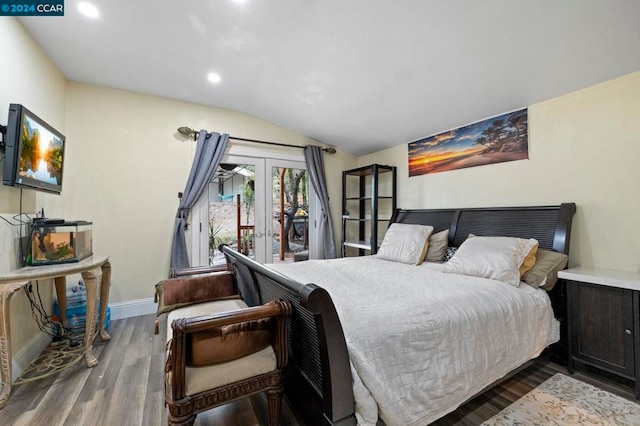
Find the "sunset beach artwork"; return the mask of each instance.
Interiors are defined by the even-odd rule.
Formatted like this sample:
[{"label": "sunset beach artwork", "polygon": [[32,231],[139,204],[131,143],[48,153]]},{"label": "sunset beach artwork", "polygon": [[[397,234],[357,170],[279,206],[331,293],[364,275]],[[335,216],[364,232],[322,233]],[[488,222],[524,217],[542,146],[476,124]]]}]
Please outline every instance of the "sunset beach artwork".
[{"label": "sunset beach artwork", "polygon": [[527,107],[520,110],[508,113],[425,138],[408,144],[408,160],[409,176],[416,176],[496,163],[528,159],[528,122]]}]

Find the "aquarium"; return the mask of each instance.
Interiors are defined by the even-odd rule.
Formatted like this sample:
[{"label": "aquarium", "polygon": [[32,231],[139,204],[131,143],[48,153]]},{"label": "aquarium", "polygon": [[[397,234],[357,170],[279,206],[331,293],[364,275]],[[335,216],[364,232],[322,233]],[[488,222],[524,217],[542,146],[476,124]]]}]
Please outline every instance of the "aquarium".
[{"label": "aquarium", "polygon": [[77,262],[93,254],[92,249],[92,222],[79,221],[59,223],[53,224],[42,221],[35,221],[33,227],[31,246],[31,258],[27,260],[27,263],[33,265],[46,265],[64,263]]}]

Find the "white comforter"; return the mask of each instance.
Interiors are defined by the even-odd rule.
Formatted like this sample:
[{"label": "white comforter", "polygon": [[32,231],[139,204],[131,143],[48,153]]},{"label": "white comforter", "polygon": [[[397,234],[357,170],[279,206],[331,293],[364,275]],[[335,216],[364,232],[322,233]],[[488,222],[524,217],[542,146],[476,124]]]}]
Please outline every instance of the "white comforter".
[{"label": "white comforter", "polygon": [[332,297],[342,324],[352,365],[357,420],[360,425],[375,425],[379,415],[387,425],[425,425],[456,409],[459,405],[491,383],[526,361],[535,357],[548,345],[559,339],[559,323],[554,319],[547,293],[521,283],[519,287],[488,279],[442,273],[440,264],[427,263],[416,266],[367,257],[319,260],[268,266],[303,283],[313,282],[325,288]]}]

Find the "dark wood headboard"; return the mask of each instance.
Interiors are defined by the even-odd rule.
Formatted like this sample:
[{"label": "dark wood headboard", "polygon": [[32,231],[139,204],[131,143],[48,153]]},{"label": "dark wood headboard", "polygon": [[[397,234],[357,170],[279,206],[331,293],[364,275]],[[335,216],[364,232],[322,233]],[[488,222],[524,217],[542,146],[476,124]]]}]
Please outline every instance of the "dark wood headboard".
[{"label": "dark wood headboard", "polygon": [[534,238],[539,241],[539,247],[567,254],[569,250],[570,234],[572,219],[577,207],[573,203],[564,203],[558,206],[477,208],[449,209],[417,210],[405,210],[399,209],[394,212],[391,222],[429,225],[434,227],[434,233],[449,228],[449,246],[458,247],[467,237],[471,233],[482,236],[503,236],[525,238]]},{"label": "dark wood headboard", "polygon": [[[293,306],[289,332],[289,365],[287,371],[286,395],[292,407],[302,418],[304,424],[315,425],[351,426],[356,424],[349,357],[341,324],[329,292],[312,283],[301,283],[258,263],[222,244],[219,249],[226,255],[228,268],[234,272],[241,294],[248,305],[262,304],[275,299],[289,300]],[[539,207],[441,209],[431,210],[395,210],[392,222],[434,225],[435,231],[450,229],[449,242],[450,246],[458,246],[471,233],[487,236],[509,236],[538,239],[540,247],[564,253],[568,253],[572,218],[575,211],[575,203],[566,203],[559,206]],[[563,311],[563,303],[560,299],[559,308]]]}]

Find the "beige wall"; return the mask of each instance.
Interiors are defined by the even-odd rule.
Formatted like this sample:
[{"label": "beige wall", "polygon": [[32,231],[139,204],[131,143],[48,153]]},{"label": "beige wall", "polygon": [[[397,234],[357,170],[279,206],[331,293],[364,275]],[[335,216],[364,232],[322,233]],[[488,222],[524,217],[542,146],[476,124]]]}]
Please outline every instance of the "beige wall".
[{"label": "beige wall", "polygon": [[[23,104],[64,134],[66,121],[65,100],[65,88],[66,80],[40,48],[30,37],[15,18],[7,17],[0,19],[0,40],[2,40],[3,60],[0,69],[0,123],[6,124],[10,102]],[[20,191],[14,188],[1,186],[0,191],[0,213],[18,213]],[[36,199],[55,197],[55,195],[44,194],[33,191],[23,191],[23,211],[34,212],[36,208]],[[2,160],[0,170],[5,166]]]},{"label": "beige wall", "polygon": [[[2,64],[0,68],[0,124],[7,125],[8,108],[10,103],[21,103],[65,134],[65,79],[40,48],[30,37],[15,18],[3,17],[0,21],[0,37],[2,48]],[[22,350],[39,331],[31,315],[31,310],[27,298],[21,291],[13,296],[11,305],[12,341],[14,355]],[[18,262],[18,228],[10,225],[4,221],[0,221],[0,273],[16,269]],[[12,218],[20,209],[20,189],[0,185],[0,215],[15,223]],[[32,215],[47,200],[58,196],[24,189],[23,194],[22,211]],[[52,301],[50,287],[46,284],[42,286],[43,303],[50,308]],[[0,161],[0,174],[4,166],[4,161]]]},{"label": "beige wall", "polygon": [[[176,127],[187,125],[249,138],[278,141],[299,146],[317,142],[280,127],[241,113],[112,89],[67,81],[14,18],[0,19],[0,40],[7,41],[3,46],[3,57],[12,58],[0,68],[0,123],[6,124],[9,103],[22,103],[65,134],[67,138],[63,193],[59,196],[31,191],[23,192],[23,210],[32,213],[43,206],[48,217],[62,217],[68,220],[91,220],[94,224],[94,252],[110,255],[113,267],[111,303],[152,297],[154,283],[167,276],[173,220],[177,206],[177,193],[183,190],[192,160],[195,144],[176,137]],[[38,334],[26,297],[19,292],[13,297],[11,313],[13,350],[16,355]],[[340,152],[325,157],[330,197],[337,207],[331,209],[337,226],[340,218],[341,170],[356,166],[357,158],[348,154]],[[0,273],[17,269],[17,230],[1,220],[0,225]],[[19,211],[19,189],[0,186],[0,214],[9,219]],[[280,152],[300,154],[296,149],[284,148]],[[51,306],[52,298],[47,293],[44,305]]]},{"label": "beige wall", "polygon": [[473,207],[490,206],[545,205],[571,201],[577,203],[577,213],[574,219],[570,258],[570,266],[585,266],[633,271],[640,271],[640,196],[640,168],[637,163],[640,156],[640,72],[632,74],[541,103],[529,106],[529,131],[530,159],[408,178],[407,143],[359,158],[359,165],[374,163],[390,164],[398,167],[399,208]]},{"label": "beige wall", "polygon": [[[202,128],[243,137],[301,145],[317,142],[243,113],[192,104],[91,85],[69,82],[68,87],[68,137],[70,141],[67,150],[64,195],[61,216],[67,218],[93,221],[94,252],[108,254],[111,258],[113,270],[110,302],[117,302],[147,298],[153,296],[153,284],[167,276],[170,251],[170,243],[178,200],[176,195],[183,190],[191,165],[195,144],[175,136],[177,127],[186,125],[198,129]],[[331,200],[340,200],[340,171],[356,164],[356,158],[343,153],[325,156]],[[338,207],[331,212],[338,222],[340,213]],[[287,148],[289,153],[300,154],[298,150]]]},{"label": "beige wall", "polygon": [[[43,206],[49,216],[94,221],[94,251],[111,255],[113,267],[112,303],[151,297],[153,284],[167,275],[169,248],[178,192],[183,190],[193,154],[194,144],[175,139],[175,128],[185,125],[246,137],[303,145],[314,141],[245,114],[107,88],[68,82],[13,17],[0,20],[0,38],[3,42],[3,57],[12,59],[0,68],[0,122],[5,123],[9,102],[23,103],[64,133],[68,141],[63,195],[57,196],[24,190],[23,211],[33,212]],[[341,170],[376,162],[399,167],[399,206],[405,208],[429,207],[546,204],[574,201],[578,205],[571,250],[571,264],[635,271],[640,270],[639,246],[640,198],[637,186],[640,181],[640,169],[634,164],[640,153],[640,72],[529,107],[530,160],[499,164],[417,177],[407,178],[407,143],[357,159],[342,152],[324,157],[336,233],[339,237],[341,198]],[[17,294],[12,307],[14,350],[19,350],[37,333],[24,295]],[[0,273],[16,268],[15,230],[3,221],[0,225]],[[19,190],[0,185],[0,213],[13,215],[19,210]]]}]

